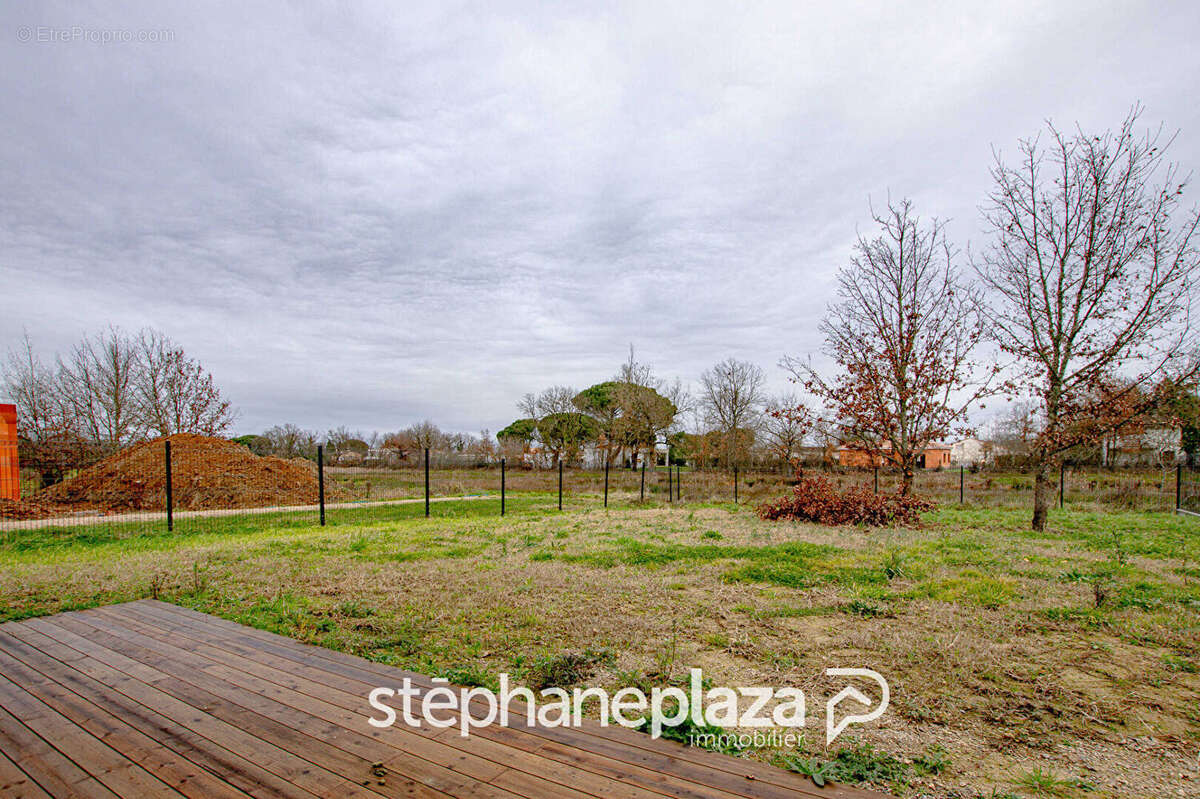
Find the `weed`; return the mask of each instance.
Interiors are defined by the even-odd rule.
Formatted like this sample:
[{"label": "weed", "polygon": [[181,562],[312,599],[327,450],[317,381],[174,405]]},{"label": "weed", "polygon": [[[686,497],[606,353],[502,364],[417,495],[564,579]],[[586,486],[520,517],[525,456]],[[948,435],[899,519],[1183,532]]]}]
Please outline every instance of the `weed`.
[{"label": "weed", "polygon": [[809,778],[819,787],[824,787],[827,782],[836,780],[839,776],[838,765],[835,761],[824,761],[816,757],[805,757],[797,755],[783,757],[783,763],[784,767]]},{"label": "weed", "polygon": [[840,749],[830,761],[794,756],[787,757],[783,760],[787,768],[810,777],[819,787],[829,781],[848,783],[870,783],[889,786],[893,791],[907,787],[912,775],[913,767],[894,756],[875,750],[871,744],[863,743],[852,747]]},{"label": "weed", "polygon": [[913,758],[913,765],[919,775],[940,775],[952,764],[944,748],[939,744],[933,744],[923,755]]},{"label": "weed", "polygon": [[201,566],[200,561],[193,561],[191,574],[192,590],[192,594],[200,594],[207,590],[208,584],[207,568]]},{"label": "weed", "polygon": [[1018,787],[1037,796],[1068,796],[1073,788],[1081,787],[1078,780],[1060,778],[1051,771],[1044,770],[1040,767],[1035,767],[1034,769],[1019,776],[1015,782]]},{"label": "weed", "polygon": [[888,551],[882,565],[882,569],[884,574],[889,581],[894,579],[906,577],[904,558],[902,553],[895,549]]},{"label": "weed", "polygon": [[1096,609],[1102,608],[1108,601],[1115,583],[1115,571],[1111,568],[1099,568],[1090,573],[1086,578],[1087,583],[1091,586],[1093,594],[1093,602]]},{"label": "weed", "polygon": [[358,600],[348,600],[338,604],[335,608],[336,612],[345,617],[356,619],[366,618],[376,614],[376,609]]},{"label": "weed", "polygon": [[499,685],[495,677],[478,665],[471,664],[438,670],[433,676],[443,678],[455,685],[466,687],[483,687],[498,691]]},{"label": "weed", "polygon": [[149,592],[152,599],[158,600],[164,589],[167,577],[165,573],[161,572],[157,572],[151,576],[149,587]]},{"label": "weed", "polygon": [[850,615],[854,615],[863,618],[873,618],[887,614],[887,609],[872,602],[856,599],[840,607],[841,611]]},{"label": "weed", "polygon": [[616,658],[609,650],[594,650],[588,649],[581,652],[565,652],[554,655],[544,655],[536,657],[528,664],[525,674],[525,681],[530,688],[537,690],[553,687],[570,687],[588,678],[599,664],[611,664]]},{"label": "weed", "polygon": [[[720,726],[708,724],[696,724],[689,714],[675,724],[662,723],[660,737],[712,751],[733,755],[740,753],[741,748],[736,741],[736,737]],[[678,710],[678,704],[669,699],[663,703],[663,719],[673,718]],[[635,729],[648,734],[651,730],[652,716],[646,716]]]}]

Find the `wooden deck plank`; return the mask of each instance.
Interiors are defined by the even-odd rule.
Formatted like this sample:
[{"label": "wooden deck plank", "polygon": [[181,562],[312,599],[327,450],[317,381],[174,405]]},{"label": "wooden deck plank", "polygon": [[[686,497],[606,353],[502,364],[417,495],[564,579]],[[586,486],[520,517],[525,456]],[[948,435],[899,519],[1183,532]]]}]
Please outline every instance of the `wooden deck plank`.
[{"label": "wooden deck plank", "polygon": [[47,705],[117,751],[135,756],[139,765],[185,796],[195,799],[244,799],[247,795],[195,765],[100,707],[74,693],[43,673],[11,655],[9,649],[14,642],[6,633],[0,630],[0,669],[11,679],[18,681],[32,694]]},{"label": "wooden deck plank", "polygon": [[[508,727],[494,726],[473,731],[472,737],[481,741],[494,741],[525,752],[534,752],[555,762],[556,770],[566,765],[643,787],[660,795],[710,798],[728,796],[729,792],[673,774],[599,754],[576,749],[531,733],[524,726]],[[378,678],[370,682],[358,680],[349,674],[324,671],[303,663],[297,663],[286,671],[255,661],[254,671],[293,691],[311,693],[353,712],[351,718],[361,723],[366,693],[380,682]],[[215,635],[204,630],[151,618],[164,626],[158,629],[169,634],[172,645],[181,645],[189,638],[197,643],[189,647],[222,662],[230,662],[233,646],[227,634]],[[749,797],[796,797],[795,792],[739,777],[733,785]],[[454,729],[435,733],[452,745],[467,746]],[[117,623],[145,630],[123,607]],[[80,618],[90,620],[96,615],[112,616],[113,612],[101,609],[82,613]],[[492,757],[501,761],[519,755],[510,749],[507,754],[496,752]],[[222,642],[224,647],[204,646],[205,641]],[[710,769],[697,770],[697,776],[711,776]],[[242,647],[246,653],[256,653],[254,647]],[[470,746],[478,751],[483,748],[475,741]],[[613,747],[612,751],[623,755],[622,747]],[[669,764],[664,757],[654,765]],[[277,665],[279,659],[268,655]],[[246,667],[246,661],[239,661],[241,667]]]},{"label": "wooden deck plank", "polygon": [[[130,698],[127,693],[154,702],[155,696],[150,690],[140,694],[136,688],[144,686],[123,675],[104,684],[44,652],[62,646],[31,630],[25,633],[42,646],[38,653],[43,659],[28,658],[18,649],[15,654],[30,664],[36,663],[38,670],[51,679],[83,696],[87,696],[110,713],[119,716],[132,726],[170,747],[181,756],[223,778],[249,795],[266,799],[319,799],[316,794],[305,791],[247,760],[237,753],[220,746],[173,720]],[[12,626],[0,631],[0,635],[13,631]]]},{"label": "wooden deck plank", "polygon": [[844,786],[818,788],[804,778],[754,761],[707,752],[618,727],[605,728],[594,722],[571,728],[526,727],[522,722],[473,729],[469,738],[452,729],[398,725],[380,730],[367,725],[366,693],[378,685],[398,687],[406,676],[423,692],[435,686],[431,678],[296,641],[162,602],[141,601],[0,625],[0,796],[112,798],[116,796],[234,799],[308,799],[331,796],[361,799],[387,797],[525,799],[624,797],[631,799],[877,799],[883,795]]},{"label": "wooden deck plank", "polygon": [[87,799],[115,799],[116,795],[22,723],[19,719],[0,707],[0,749],[18,756],[21,766],[29,775],[54,796],[69,796]]},{"label": "wooden deck plank", "polygon": [[0,674],[0,706],[19,719],[31,730],[47,741],[54,741],[57,749],[69,758],[80,768],[120,796],[142,796],[150,798],[179,799],[182,795],[142,768],[138,762],[123,755],[47,705],[4,674]]},{"label": "wooden deck plank", "polygon": [[51,795],[39,786],[33,779],[5,754],[3,750],[0,750],[0,795],[9,799],[50,799]]},{"label": "wooden deck plank", "polygon": [[[497,746],[489,749],[484,740],[467,742],[456,731],[400,726],[378,731],[364,724],[365,692],[353,694],[325,683],[319,684],[273,666],[239,658],[177,633],[171,634],[168,639],[151,637],[167,635],[167,630],[135,621],[126,615],[118,620],[128,636],[155,652],[190,663],[230,683],[277,699],[298,709],[360,733],[366,728],[371,735],[409,754],[417,754],[444,765],[476,774],[479,779],[494,781],[502,777],[506,785],[519,786],[523,780],[529,783],[531,792],[540,793],[547,778],[553,780],[555,776],[572,777],[576,791],[558,789],[561,796],[606,796],[619,788],[633,799],[660,799],[665,794],[633,789],[611,779],[601,779],[577,769],[569,772],[553,759],[534,756],[528,751]],[[98,623],[95,616],[112,614],[90,613],[79,617],[83,622]],[[505,772],[524,772],[527,777]]]},{"label": "wooden deck plank", "polygon": [[[528,728],[522,725],[510,728],[535,735],[573,749],[608,755],[628,763],[680,775],[691,775],[702,782],[745,797],[808,796],[829,799],[861,799],[880,795],[845,786],[830,786],[819,790],[805,778],[755,761],[712,753],[616,726],[601,728],[597,723],[570,728]],[[384,684],[399,684],[398,679],[408,675],[416,686],[432,686],[431,678],[329,650],[304,645],[287,638],[175,606],[148,600],[121,606],[132,613],[183,618],[195,628],[217,630],[215,640],[245,656],[264,660],[283,659],[301,668],[315,664],[329,673],[325,680],[355,681],[362,687]],[[177,633],[188,628],[171,628]]]},{"label": "wooden deck plank", "polygon": [[171,670],[164,671],[101,645],[71,629],[77,623],[66,614],[62,616],[24,622],[50,637],[77,649],[84,649],[90,658],[127,672],[137,672],[142,680],[197,710],[251,736],[255,744],[266,743],[285,753],[291,753],[307,763],[295,766],[300,775],[309,774],[317,777],[316,786],[320,795],[344,794],[351,797],[410,796],[444,799],[449,795],[433,790],[421,790],[421,786],[389,784],[364,786],[359,783],[369,778],[372,760],[353,756],[322,740],[278,720],[255,712],[201,687],[194,686],[177,676],[180,665],[166,661],[158,661]]},{"label": "wooden deck plank", "polygon": [[[396,748],[380,741],[362,715],[342,714],[340,719],[317,701],[301,702],[302,707],[296,707],[296,698],[281,687],[248,677],[239,679],[233,669],[215,675],[186,650],[168,645],[151,649],[142,644],[140,634],[127,630],[123,637],[113,636],[102,627],[104,623],[95,614],[57,622],[94,642],[147,664],[163,660],[164,654],[172,664],[171,676],[208,695],[215,696],[268,719],[275,719],[358,760],[357,770],[367,775],[373,763],[382,762],[394,755]],[[417,789],[422,785],[444,791],[461,790],[471,785],[479,796],[492,796],[496,799],[517,799],[513,793],[477,786],[481,782],[488,782],[508,770],[505,766],[488,762],[474,755],[449,756],[462,771],[446,767],[444,760],[453,750],[439,743],[411,737],[406,743],[409,758],[389,778],[388,788],[374,788],[379,792]],[[404,787],[397,784],[399,779],[405,779]]]},{"label": "wooden deck plank", "polygon": [[[563,757],[561,752],[546,749],[553,743],[536,736],[524,734],[522,728],[494,727],[474,730],[471,742],[462,738],[456,729],[438,730],[398,727],[378,732],[381,737],[397,733],[426,735],[455,750],[472,750],[497,763],[513,762],[529,774],[573,774],[576,787],[605,796],[616,786],[612,782],[625,783],[625,793],[632,797],[688,796],[697,799],[711,799],[729,794],[701,785],[689,785],[671,775],[633,767],[602,757]],[[126,628],[163,635],[170,632],[169,641],[148,641],[147,645],[164,655],[179,657],[178,647],[207,658],[211,664],[207,669],[235,682],[250,680],[254,689],[266,693],[276,693],[285,689],[293,702],[303,704],[315,714],[334,708],[335,720],[360,729],[363,725],[364,697],[373,685],[355,683],[357,691],[347,690],[344,679],[335,674],[309,669],[302,665],[284,672],[274,666],[231,656],[230,651],[204,645],[205,633],[178,627],[149,627],[123,613],[118,622]],[[97,615],[112,616],[101,609],[82,614],[81,619],[92,623]],[[249,676],[239,676],[233,668],[248,670]]]}]

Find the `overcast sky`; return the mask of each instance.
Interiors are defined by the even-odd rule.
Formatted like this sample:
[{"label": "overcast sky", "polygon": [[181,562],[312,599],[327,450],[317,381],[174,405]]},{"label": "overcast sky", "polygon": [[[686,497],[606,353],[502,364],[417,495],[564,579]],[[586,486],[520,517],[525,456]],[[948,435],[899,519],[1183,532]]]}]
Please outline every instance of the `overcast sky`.
[{"label": "overcast sky", "polygon": [[663,376],[694,383],[703,369],[728,355],[761,363],[776,391],[788,387],[778,358],[818,352],[817,324],[872,200],[910,196],[921,215],[948,217],[955,244],[978,243],[992,147],[1010,153],[1047,120],[1093,129],[1116,126],[1134,101],[1145,103],[1147,120],[1181,130],[1172,155],[1188,169],[1200,167],[1200,4],[1193,2],[702,3],[430,3],[330,4],[314,14],[245,3],[0,3],[0,343],[12,347],[26,329],[45,358],[105,325],[161,328],[203,361],[241,412],[237,433],[289,421],[313,428],[396,429],[426,417],[455,430],[499,429],[513,419],[522,393],[559,383],[583,387],[611,376],[630,345]]}]

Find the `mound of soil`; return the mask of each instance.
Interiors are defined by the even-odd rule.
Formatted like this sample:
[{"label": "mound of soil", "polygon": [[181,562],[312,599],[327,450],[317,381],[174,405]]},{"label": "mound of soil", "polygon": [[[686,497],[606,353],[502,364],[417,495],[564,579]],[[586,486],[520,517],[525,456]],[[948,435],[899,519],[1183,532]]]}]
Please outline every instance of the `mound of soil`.
[{"label": "mound of soil", "polygon": [[[316,470],[288,460],[254,455],[248,448],[228,440],[189,434],[177,434],[169,437],[172,447],[172,480],[174,508],[185,510],[223,509],[316,504],[319,498]],[[37,493],[29,499],[37,504],[107,511],[165,510],[165,482],[164,439],[160,438],[129,447],[81,472],[77,476]]]},{"label": "mound of soil", "polygon": [[44,518],[53,514],[54,507],[28,501],[15,501],[0,497],[0,519],[11,519],[20,520]]}]

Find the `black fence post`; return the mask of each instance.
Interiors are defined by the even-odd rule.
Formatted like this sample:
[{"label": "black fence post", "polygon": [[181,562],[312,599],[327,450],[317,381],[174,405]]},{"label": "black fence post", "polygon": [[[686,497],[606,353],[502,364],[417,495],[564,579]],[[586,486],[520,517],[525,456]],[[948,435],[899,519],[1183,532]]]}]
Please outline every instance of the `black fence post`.
[{"label": "black fence post", "polygon": [[673,502],[673,484],[672,467],[670,461],[670,451],[668,447],[668,452],[666,462],[666,469],[668,480],[668,502]]},{"label": "black fence post", "polygon": [[1060,463],[1060,481],[1059,490],[1060,509],[1065,508],[1065,476],[1066,466],[1065,461]]},{"label": "black fence post", "polygon": [[558,510],[561,511],[563,507],[563,462],[560,456],[558,463]]},{"label": "black fence post", "polygon": [[1181,507],[1182,492],[1181,494],[1182,472],[1183,467],[1182,463],[1177,463],[1175,494],[1175,510],[1177,514]]},{"label": "black fence post", "polygon": [[960,504],[964,504],[965,500],[965,466],[960,465]]},{"label": "black fence post", "polygon": [[424,485],[425,507],[425,515],[428,519],[430,515],[430,477],[429,473],[430,463],[430,452],[429,448],[424,448]]},{"label": "black fence post", "polygon": [[506,510],[506,459],[502,457],[501,462],[501,500],[500,515],[504,517]]},{"label": "black fence post", "polygon": [[171,443],[169,439],[164,442],[165,446],[165,482],[167,525],[168,532],[173,531],[173,497],[172,474]]},{"label": "black fence post", "polygon": [[738,467],[735,463],[734,470],[734,501],[737,505],[739,501],[738,496],[738,484],[739,480],[738,475]]},{"label": "black fence post", "polygon": [[677,499],[681,501],[681,465],[676,465],[676,491]]},{"label": "black fence post", "polygon": [[320,526],[326,526],[325,494],[325,486],[323,460],[323,445],[318,445],[317,450],[318,484],[319,506],[319,522]]},{"label": "black fence post", "polygon": [[606,456],[604,467],[604,506],[606,509],[608,505],[609,483],[609,469],[610,467],[609,460]]},{"label": "black fence post", "polygon": [[640,501],[645,501],[645,458],[643,454],[641,461],[641,471],[640,494]]},{"label": "black fence post", "polygon": [[875,494],[879,494],[878,466],[873,466],[873,490]]}]

